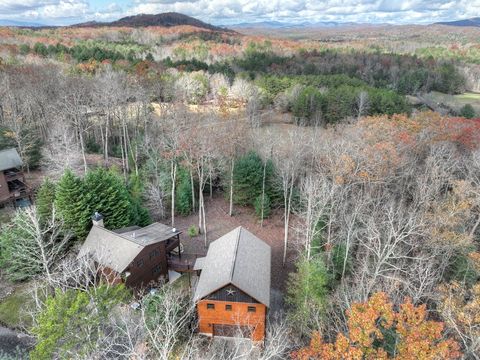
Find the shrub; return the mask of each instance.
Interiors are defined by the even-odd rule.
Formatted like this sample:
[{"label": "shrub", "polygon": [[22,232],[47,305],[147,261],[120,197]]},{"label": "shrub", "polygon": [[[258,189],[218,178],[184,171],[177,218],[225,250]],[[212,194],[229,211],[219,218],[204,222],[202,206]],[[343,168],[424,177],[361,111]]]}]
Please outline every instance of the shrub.
[{"label": "shrub", "polygon": [[101,153],[102,149],[101,150],[101,145],[96,142],[94,137],[87,137],[85,145],[87,154],[88,153],[93,153],[97,154]]},{"label": "shrub", "polygon": [[187,232],[190,237],[194,237],[198,235],[198,230],[196,226],[194,225],[193,225],[189,227]]},{"label": "shrub", "polygon": [[31,50],[29,45],[27,44],[22,44],[19,48],[20,53],[21,55],[25,55],[29,54]]},{"label": "shrub", "polygon": [[463,118],[471,119],[475,117],[476,115],[475,111],[472,105],[470,104],[465,104],[460,110],[460,116],[465,117]]}]

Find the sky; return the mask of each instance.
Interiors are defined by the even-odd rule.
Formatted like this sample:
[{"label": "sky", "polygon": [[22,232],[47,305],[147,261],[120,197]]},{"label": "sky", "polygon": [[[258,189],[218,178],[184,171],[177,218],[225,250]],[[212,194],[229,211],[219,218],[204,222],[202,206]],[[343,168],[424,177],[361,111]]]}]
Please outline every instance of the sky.
[{"label": "sky", "polygon": [[183,13],[216,25],[228,25],[245,22],[277,21],[291,23],[332,21],[339,22],[410,24],[425,24],[441,21],[448,21],[480,16],[480,0],[328,0],[324,1],[314,0],[113,0],[0,0],[0,19],[39,23],[47,25],[66,25],[90,20],[103,21],[115,20],[124,16],[145,13],[149,14],[172,11]]}]

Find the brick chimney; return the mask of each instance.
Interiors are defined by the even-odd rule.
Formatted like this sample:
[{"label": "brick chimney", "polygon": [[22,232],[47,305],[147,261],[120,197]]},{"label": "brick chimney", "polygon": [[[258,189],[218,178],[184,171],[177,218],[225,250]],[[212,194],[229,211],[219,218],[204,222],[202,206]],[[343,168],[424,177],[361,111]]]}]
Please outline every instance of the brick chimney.
[{"label": "brick chimney", "polygon": [[92,217],[92,221],[94,226],[104,227],[104,223],[103,220],[104,218],[102,214],[97,211],[96,211]]}]

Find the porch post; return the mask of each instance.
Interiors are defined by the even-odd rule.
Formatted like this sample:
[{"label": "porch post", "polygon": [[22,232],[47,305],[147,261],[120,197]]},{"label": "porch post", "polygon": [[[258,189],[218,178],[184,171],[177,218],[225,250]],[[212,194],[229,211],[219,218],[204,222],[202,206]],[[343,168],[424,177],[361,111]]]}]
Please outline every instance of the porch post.
[{"label": "porch post", "polygon": [[179,259],[181,259],[181,252],[180,239],[179,234],[176,235],[178,242],[179,240],[178,247]]}]

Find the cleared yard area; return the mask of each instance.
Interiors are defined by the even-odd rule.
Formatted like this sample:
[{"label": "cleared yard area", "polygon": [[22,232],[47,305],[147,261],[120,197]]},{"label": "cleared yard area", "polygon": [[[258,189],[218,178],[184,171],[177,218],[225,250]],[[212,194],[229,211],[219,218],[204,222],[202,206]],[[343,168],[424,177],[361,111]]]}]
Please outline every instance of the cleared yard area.
[{"label": "cleared yard area", "polygon": [[453,95],[445,94],[437,92],[432,92],[426,95],[428,97],[433,101],[437,103],[446,105],[456,111],[459,111],[464,105],[469,104],[473,106],[478,115],[480,115],[480,93],[474,93],[468,92],[463,94],[457,95]]},{"label": "cleared yard area", "polygon": [[31,325],[31,318],[29,311],[32,307],[34,305],[32,296],[29,292],[30,286],[26,283],[14,287],[14,288],[9,285],[5,285],[8,294],[2,294],[3,296],[0,301],[0,324],[12,328],[16,328],[16,329],[28,327]]},{"label": "cleared yard area", "polygon": [[[271,217],[265,220],[262,227],[255,216],[253,208],[236,206],[234,208],[234,216],[230,217],[228,214],[228,202],[222,195],[218,195],[211,199],[206,200],[206,212],[208,244],[237,227],[242,226],[270,245],[272,248],[272,266],[271,283],[272,289],[282,292],[285,289],[286,281],[290,272],[294,271],[294,259],[296,252],[291,248],[287,253],[287,261],[284,267],[282,263],[283,251],[283,211],[273,211]],[[181,241],[184,246],[184,254],[197,254],[202,255],[206,254],[207,248],[205,248],[203,234],[198,236],[192,237],[188,236],[187,229],[193,225],[198,226],[198,218],[196,213],[186,217],[177,217],[175,221],[175,227],[183,231],[181,235]],[[294,244],[294,233],[292,230],[290,243]]]}]

